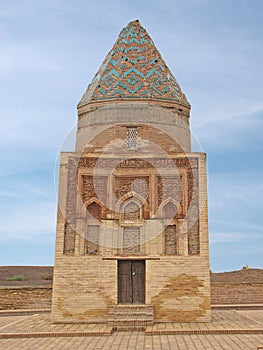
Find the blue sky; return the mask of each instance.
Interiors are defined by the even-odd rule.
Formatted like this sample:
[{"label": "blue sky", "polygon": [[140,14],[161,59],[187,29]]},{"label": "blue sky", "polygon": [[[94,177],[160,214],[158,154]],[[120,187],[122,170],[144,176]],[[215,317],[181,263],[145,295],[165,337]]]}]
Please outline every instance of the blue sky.
[{"label": "blue sky", "polygon": [[148,1],[102,0],[94,1],[44,0],[0,0],[0,111],[1,123],[0,214],[1,218],[0,237],[1,254],[0,265],[53,265],[56,216],[56,196],[54,184],[54,173],[56,158],[65,135],[75,126],[77,119],[76,105],[123,27],[132,20],[139,19],[152,38],[167,64],[176,77],[192,106],[191,119],[192,130],[199,140],[208,157],[209,195],[209,216],[211,267],[213,271],[226,271],[239,269],[244,265],[263,268],[263,183],[262,179],[263,161],[263,69],[263,2],[259,0],[156,0]]}]

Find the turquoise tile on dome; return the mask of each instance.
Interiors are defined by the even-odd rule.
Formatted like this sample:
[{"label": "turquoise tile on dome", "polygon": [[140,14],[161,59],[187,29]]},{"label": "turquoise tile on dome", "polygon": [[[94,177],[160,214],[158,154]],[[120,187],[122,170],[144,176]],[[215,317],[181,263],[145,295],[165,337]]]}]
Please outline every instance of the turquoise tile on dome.
[{"label": "turquoise tile on dome", "polygon": [[189,104],[181,90],[179,85],[162,58],[146,30],[142,26],[139,21],[133,21],[126,26],[121,32],[117,40],[99,69],[98,73],[94,78],[83,97],[81,102],[86,103],[92,98],[92,102],[97,99],[101,101],[113,96],[119,96],[122,98],[135,98],[136,96],[147,99],[151,96],[161,99],[176,101],[188,106]]},{"label": "turquoise tile on dome", "polygon": [[127,81],[128,83],[134,86],[139,80],[135,75],[132,76],[127,79]]}]

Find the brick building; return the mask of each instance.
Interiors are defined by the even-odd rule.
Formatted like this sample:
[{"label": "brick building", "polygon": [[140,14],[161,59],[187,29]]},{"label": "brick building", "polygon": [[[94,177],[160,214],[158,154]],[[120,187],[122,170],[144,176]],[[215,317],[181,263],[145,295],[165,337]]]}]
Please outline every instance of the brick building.
[{"label": "brick building", "polygon": [[78,106],[78,125],[75,152],[61,153],[56,245],[52,309],[52,322],[106,322],[117,328],[145,327],[149,322],[210,322],[210,288],[209,265],[207,209],[206,157],[202,152],[192,152],[189,126],[190,104],[146,31],[138,21],[133,21],[124,28],[82,98]]}]

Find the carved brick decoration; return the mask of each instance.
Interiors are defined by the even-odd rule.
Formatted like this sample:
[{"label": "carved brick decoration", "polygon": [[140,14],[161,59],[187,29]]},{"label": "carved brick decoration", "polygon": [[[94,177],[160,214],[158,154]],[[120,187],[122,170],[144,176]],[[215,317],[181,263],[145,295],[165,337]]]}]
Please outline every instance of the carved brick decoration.
[{"label": "carved brick decoration", "polygon": [[125,159],[125,160],[113,158],[109,159],[98,158],[92,157],[81,157],[78,162],[78,169],[85,168],[93,168],[96,166],[97,168],[116,169],[127,168],[142,169],[146,169],[153,168],[159,169],[161,168],[166,169],[175,168],[173,167],[188,169],[197,167],[197,158],[173,158],[175,159],[167,158],[147,158],[143,159],[133,158]]},{"label": "carved brick decoration", "polygon": [[99,158],[91,157],[81,157],[78,161],[78,169],[87,168],[94,168],[98,159]]},{"label": "carved brick decoration", "polygon": [[70,224],[66,223],[65,225],[64,234],[64,253],[68,254],[70,253],[74,253],[75,249],[75,232]]},{"label": "carved brick decoration", "polygon": [[129,202],[124,208],[124,220],[128,220],[133,221],[131,220],[136,220],[140,219],[140,206],[133,202]]},{"label": "carved brick decoration", "polygon": [[188,191],[188,208],[192,201],[193,201],[197,203],[198,199],[198,164],[196,161],[192,166],[191,168],[187,168],[187,173]]},{"label": "carved brick decoration", "polygon": [[181,178],[178,174],[178,176],[170,177],[162,177],[158,176],[158,182],[157,187],[158,185],[158,205],[160,205],[163,201],[169,197],[174,200],[178,203],[180,204],[183,191],[184,190],[181,185]]},{"label": "carved brick decoration", "polygon": [[64,253],[73,253],[75,250],[75,242],[76,208],[76,200],[77,196],[76,192],[77,170],[75,159],[69,159],[68,168],[68,177],[67,190],[66,213],[66,223],[64,233]]},{"label": "carved brick decoration", "polygon": [[114,192],[115,196],[119,199],[130,192],[134,192],[138,194],[144,198],[147,199],[148,195],[149,182],[149,178],[146,176],[131,177],[123,176],[117,176],[119,177],[115,177],[114,186]]},{"label": "carved brick decoration", "polygon": [[101,176],[83,175],[82,197],[83,202],[87,201],[94,197],[99,199],[102,203],[106,203],[107,189],[107,177],[105,176]]},{"label": "carved brick decoration", "polygon": [[76,159],[69,159],[68,168],[68,177],[67,190],[68,188],[67,195],[66,218],[68,223],[74,224],[76,220],[76,201],[77,195],[76,191],[77,171],[75,160]]},{"label": "carved brick decoration", "polygon": [[192,171],[188,171],[187,173],[188,189],[188,204],[187,202],[188,208],[191,203],[193,195],[195,182],[194,181],[194,176]]},{"label": "carved brick decoration", "polygon": [[176,233],[176,225],[169,225],[165,227],[165,254],[168,255],[173,255],[177,254],[177,250]]},{"label": "carved brick decoration", "polygon": [[99,225],[89,225],[88,224],[87,229],[85,244],[85,250],[86,254],[93,255],[95,255],[99,253]]},{"label": "carved brick decoration", "polygon": [[199,219],[197,219],[195,223],[192,225],[188,231],[188,254],[193,255],[199,254],[200,252],[200,246],[199,227]]},{"label": "carved brick decoration", "polygon": [[194,167],[187,172],[188,192],[188,213],[189,211],[188,220],[188,228],[189,226],[188,235],[188,252],[190,255],[199,254],[200,252],[200,248],[199,225],[199,198],[198,191],[199,187],[198,180],[198,163],[196,163]]},{"label": "carved brick decoration", "polygon": [[138,254],[140,251],[140,227],[124,227],[123,230],[123,253],[128,255],[131,254]]}]

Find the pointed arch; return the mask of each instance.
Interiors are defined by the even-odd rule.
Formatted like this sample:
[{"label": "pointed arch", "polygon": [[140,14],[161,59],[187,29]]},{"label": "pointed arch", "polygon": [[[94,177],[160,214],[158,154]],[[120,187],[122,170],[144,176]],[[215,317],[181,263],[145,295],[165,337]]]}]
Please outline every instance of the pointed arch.
[{"label": "pointed arch", "polygon": [[141,217],[141,210],[140,205],[131,199],[132,200],[128,200],[127,199],[128,203],[123,205],[123,214],[124,220],[139,220]]},{"label": "pointed arch", "polygon": [[119,199],[116,205],[116,208],[119,212],[121,205],[122,207],[123,203],[129,199],[135,199],[135,201],[137,201],[142,205],[146,204],[146,201],[144,197],[137,193],[132,191],[131,191],[127,193]]},{"label": "pointed arch", "polygon": [[91,219],[97,220],[101,220],[101,219],[104,215],[103,205],[99,199],[95,197],[93,197],[84,203],[83,207],[82,216],[87,218],[87,220],[93,220]]},{"label": "pointed arch", "polygon": [[167,199],[162,202],[158,210],[158,216],[164,219],[174,219],[177,215],[179,212],[180,204],[170,197],[167,198]]},{"label": "pointed arch", "polygon": [[[150,212],[149,211],[149,205],[145,199],[145,198],[140,195],[140,194],[133,192],[128,192],[123,196],[119,199],[116,205],[116,212],[120,214],[120,218],[126,220],[138,220],[146,217],[146,213]],[[128,212],[129,211],[131,215],[130,219],[127,218]],[[137,214],[137,219],[135,218],[136,216]],[[126,211],[125,213],[125,209],[126,207]],[[129,207],[126,206],[129,205]],[[126,219],[123,218],[126,217]],[[131,218],[134,217],[133,219]]]},{"label": "pointed arch", "polygon": [[92,203],[88,205],[87,210],[87,219],[94,219],[101,220],[101,208],[99,204],[95,202],[92,202]]},{"label": "pointed arch", "polygon": [[103,207],[101,202],[96,198],[91,198],[89,201],[85,202],[86,214],[86,231],[85,235],[84,248],[85,254],[90,255],[94,255],[99,254],[100,250],[100,221],[102,217],[102,213]]},{"label": "pointed arch", "polygon": [[129,192],[119,199],[119,200],[116,205],[116,211],[120,214],[120,218],[124,220],[139,220],[145,217],[145,213],[148,209],[149,210],[147,201],[144,200],[146,199],[137,193],[133,192]]}]

